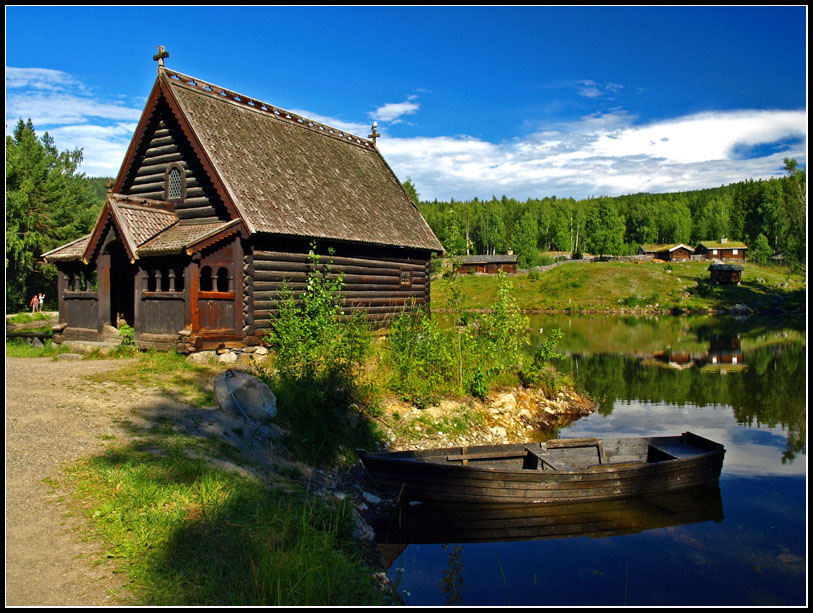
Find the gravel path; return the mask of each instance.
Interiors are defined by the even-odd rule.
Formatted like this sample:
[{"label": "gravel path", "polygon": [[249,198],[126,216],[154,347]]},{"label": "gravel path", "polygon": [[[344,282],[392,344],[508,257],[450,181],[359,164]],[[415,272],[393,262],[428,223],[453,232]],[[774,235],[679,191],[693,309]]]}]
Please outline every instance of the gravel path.
[{"label": "gravel path", "polygon": [[229,464],[222,466],[267,478],[271,467],[282,462],[275,454],[266,434],[254,432],[241,417],[213,407],[194,408],[168,397],[156,388],[134,388],[116,383],[88,381],[85,377],[123,369],[131,365],[131,360],[55,360],[44,358],[6,358],[6,605],[41,606],[93,606],[118,604],[129,595],[121,589],[127,577],[115,572],[113,562],[104,562],[102,545],[94,540],[83,540],[78,530],[87,523],[62,500],[68,492],[53,487],[62,477],[62,468],[79,459],[102,453],[114,436],[116,442],[126,442],[161,418],[171,417],[175,427],[190,435],[219,439],[240,448],[256,468],[248,469]]},{"label": "gravel path", "polygon": [[83,525],[83,518],[69,514],[69,508],[59,501],[65,494],[52,488],[49,479],[60,479],[63,466],[79,458],[92,455],[104,449],[105,437],[115,436],[120,439],[128,436],[114,419],[129,414],[129,406],[121,406],[120,401],[130,402],[133,395],[111,394],[108,384],[83,381],[84,376],[122,368],[126,364],[121,360],[103,360],[57,361],[41,358],[6,358],[6,492],[6,605],[51,606],[93,606],[115,604],[112,593],[124,583],[124,577],[114,572],[111,563],[93,564],[101,552],[100,544],[82,540],[76,529]]}]

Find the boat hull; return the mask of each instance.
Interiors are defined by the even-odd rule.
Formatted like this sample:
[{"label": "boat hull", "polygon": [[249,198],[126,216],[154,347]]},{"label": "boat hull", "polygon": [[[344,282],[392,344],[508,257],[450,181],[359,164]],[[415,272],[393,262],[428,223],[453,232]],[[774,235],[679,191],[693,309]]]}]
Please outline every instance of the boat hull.
[{"label": "boat hull", "polygon": [[448,448],[422,451],[369,454],[360,452],[362,462],[373,484],[379,491],[405,499],[454,502],[523,503],[547,503],[603,500],[654,493],[705,484],[719,479],[724,455],[723,446],[691,433],[685,433],[680,436],[619,439],[563,439],[542,443]]}]

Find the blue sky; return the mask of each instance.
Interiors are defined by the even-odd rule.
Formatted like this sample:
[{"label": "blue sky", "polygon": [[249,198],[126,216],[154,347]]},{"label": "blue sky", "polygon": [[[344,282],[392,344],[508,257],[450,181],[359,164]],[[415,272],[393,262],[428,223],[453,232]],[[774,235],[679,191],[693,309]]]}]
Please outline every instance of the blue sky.
[{"label": "blue sky", "polygon": [[90,176],[115,176],[157,73],[153,56],[161,44],[170,52],[167,67],[365,137],[377,120],[380,151],[401,180],[411,179],[423,199],[467,199],[506,195],[519,199],[549,196],[581,198],[641,192],[683,191],[781,175],[785,155],[807,165],[807,6],[763,7],[178,7],[68,7],[6,6],[6,133],[10,134],[20,117],[31,118],[39,134],[48,131],[59,149],[84,149],[83,171]]}]

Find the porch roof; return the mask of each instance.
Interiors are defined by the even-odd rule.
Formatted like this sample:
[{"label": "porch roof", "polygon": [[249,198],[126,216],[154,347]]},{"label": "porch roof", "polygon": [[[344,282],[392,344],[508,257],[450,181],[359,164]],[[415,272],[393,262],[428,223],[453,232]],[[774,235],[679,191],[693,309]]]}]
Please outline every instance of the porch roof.
[{"label": "porch roof", "polygon": [[43,260],[47,262],[60,261],[69,261],[80,260],[84,252],[91,237],[90,233],[66,244],[47,252],[42,255]]},{"label": "porch roof", "polygon": [[210,239],[219,240],[240,231],[241,225],[240,220],[230,220],[232,221],[200,222],[191,221],[187,222],[182,221],[166,229],[137,248],[138,256],[151,256],[182,253]]}]

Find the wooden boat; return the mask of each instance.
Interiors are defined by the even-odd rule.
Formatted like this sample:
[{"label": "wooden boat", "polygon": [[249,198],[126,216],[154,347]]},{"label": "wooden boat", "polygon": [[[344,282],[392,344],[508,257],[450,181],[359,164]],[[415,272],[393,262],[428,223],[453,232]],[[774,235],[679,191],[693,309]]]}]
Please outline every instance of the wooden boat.
[{"label": "wooden boat", "polygon": [[533,504],[427,502],[420,504],[401,502],[389,515],[376,518],[371,522],[378,544],[459,543],[554,539],[581,537],[600,538],[639,533],[643,531],[710,521],[721,522],[724,516],[719,483],[708,484],[652,494],[598,501]]},{"label": "wooden boat", "polygon": [[699,485],[719,480],[725,450],[722,445],[687,431],[679,436],[602,439],[590,438],[558,439],[544,442],[445,448],[411,451],[372,453],[357,451],[374,487],[380,491],[403,499],[454,502],[523,503],[579,502],[602,500],[660,492]]}]

